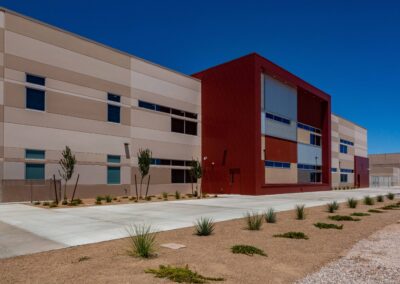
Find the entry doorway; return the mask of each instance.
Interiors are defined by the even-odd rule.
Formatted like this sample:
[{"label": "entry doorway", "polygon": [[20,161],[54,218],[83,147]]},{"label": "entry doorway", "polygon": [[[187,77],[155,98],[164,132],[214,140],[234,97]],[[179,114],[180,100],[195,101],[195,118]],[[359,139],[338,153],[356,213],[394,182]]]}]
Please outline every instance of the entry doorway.
[{"label": "entry doorway", "polygon": [[240,169],[238,168],[231,168],[233,169],[229,169],[229,177],[230,193],[233,194],[240,194],[241,192],[240,183],[241,185],[241,180]]}]

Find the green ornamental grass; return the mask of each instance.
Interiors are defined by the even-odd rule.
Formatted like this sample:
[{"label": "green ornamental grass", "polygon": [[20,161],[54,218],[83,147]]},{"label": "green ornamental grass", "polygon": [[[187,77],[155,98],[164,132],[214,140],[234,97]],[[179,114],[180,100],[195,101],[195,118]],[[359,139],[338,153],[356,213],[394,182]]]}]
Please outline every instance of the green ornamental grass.
[{"label": "green ornamental grass", "polygon": [[297,205],[295,206],[296,218],[298,220],[304,220],[306,218],[305,209],[305,205],[303,204],[301,205]]},{"label": "green ornamental grass", "polygon": [[277,215],[273,208],[269,208],[265,213],[265,219],[267,223],[276,223],[277,221]]},{"label": "green ornamental grass", "polygon": [[156,233],[152,232],[152,229],[150,225],[143,224],[141,225],[136,225],[132,226],[127,229],[129,236],[131,247],[129,251],[130,255],[145,258],[149,258],[154,255],[156,238]]},{"label": "green ornamental grass", "polygon": [[260,230],[262,225],[263,219],[263,215],[259,214],[255,212],[247,212],[245,216],[247,228],[249,230]]},{"label": "green ornamental grass", "polygon": [[342,225],[330,224],[326,223],[322,223],[318,222],[320,223],[315,223],[314,226],[320,229],[336,229],[340,230],[343,229],[343,223]]},{"label": "green ornamental grass", "polygon": [[253,246],[245,245],[234,245],[236,246],[232,246],[231,249],[232,253],[237,254],[243,254],[247,255],[252,256],[255,254],[263,256],[267,256],[267,254],[262,250]]},{"label": "green ornamental grass", "polygon": [[356,208],[358,203],[358,202],[357,200],[353,198],[349,198],[348,200],[347,198],[347,204],[349,208]]},{"label": "green ornamental grass", "polygon": [[215,228],[215,223],[214,223],[212,218],[202,217],[196,221],[195,224],[195,234],[199,236],[208,236],[212,234]]},{"label": "green ornamental grass", "polygon": [[307,235],[302,232],[285,232],[287,233],[279,234],[274,235],[274,237],[284,238],[297,239],[303,239],[307,240],[310,238]]},{"label": "green ornamental grass", "polygon": [[145,273],[150,273],[156,276],[154,277],[167,279],[174,282],[181,283],[206,283],[210,281],[223,281],[224,278],[217,277],[219,278],[213,277],[206,277],[195,272],[189,269],[188,264],[184,267],[177,267],[160,265],[158,269],[149,269],[145,270]]}]

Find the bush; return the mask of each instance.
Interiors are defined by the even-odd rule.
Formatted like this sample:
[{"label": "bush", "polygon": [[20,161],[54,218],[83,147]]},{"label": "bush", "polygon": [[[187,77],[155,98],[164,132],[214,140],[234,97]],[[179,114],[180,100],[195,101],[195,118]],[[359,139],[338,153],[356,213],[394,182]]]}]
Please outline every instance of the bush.
[{"label": "bush", "polygon": [[310,238],[307,235],[302,232],[285,232],[287,233],[279,234],[274,235],[274,237],[284,238],[297,239],[303,239],[307,240]]},{"label": "bush", "polygon": [[40,205],[42,203],[40,201],[36,201],[32,203],[35,205]]},{"label": "bush", "polygon": [[147,200],[145,201],[151,201],[152,199],[152,197],[151,196],[147,196],[145,199]]},{"label": "bush", "polygon": [[246,220],[247,229],[250,230],[260,230],[262,225],[263,217],[263,216],[255,212],[247,212],[245,216]]},{"label": "bush", "polygon": [[296,219],[299,220],[304,220],[306,218],[305,211],[305,205],[303,204],[301,205],[296,205],[295,209],[296,211]]},{"label": "bush", "polygon": [[196,221],[195,226],[195,234],[199,236],[208,236],[212,234],[214,230],[215,226],[215,225],[212,218],[204,218],[202,217]]},{"label": "bush", "polygon": [[276,223],[277,221],[277,215],[274,210],[275,209],[271,208],[267,210],[265,214],[265,221],[268,223]]},{"label": "bush", "polygon": [[56,202],[52,202],[49,206],[49,208],[53,208],[58,207],[58,204]]},{"label": "bush", "polygon": [[341,230],[343,227],[343,225],[330,224],[326,223],[315,223],[314,226],[320,229],[336,229]]},{"label": "bush", "polygon": [[167,192],[163,192],[162,195],[163,198],[166,199],[168,198],[168,193]]},{"label": "bush", "polygon": [[106,195],[104,198],[107,203],[111,203],[112,201],[112,197],[110,195]]},{"label": "bush", "polygon": [[339,209],[339,204],[335,201],[331,202],[327,204],[327,209],[329,213],[333,213],[337,210]]},{"label": "bush", "polygon": [[386,196],[389,200],[393,200],[395,196],[394,194],[390,192],[390,194],[389,192]]},{"label": "bush", "polygon": [[364,204],[367,205],[374,205],[375,201],[374,203],[374,199],[369,196],[365,196],[364,199]]},{"label": "bush", "polygon": [[78,204],[83,204],[83,201],[79,198],[72,200]]},{"label": "bush", "polygon": [[126,196],[123,196],[120,198],[124,199],[128,199],[130,197]]},{"label": "bush", "polygon": [[223,278],[206,277],[190,270],[187,265],[184,267],[176,267],[160,265],[158,269],[149,269],[145,270],[145,273],[150,273],[156,275],[154,277],[167,279],[179,283],[206,283],[209,281],[222,281],[225,279]]},{"label": "bush", "polygon": [[133,196],[128,199],[131,201],[136,201],[136,197],[133,197]]},{"label": "bush", "polygon": [[383,213],[385,212],[377,209],[371,209],[369,210],[368,211],[368,212],[373,213]]},{"label": "bush", "polygon": [[391,204],[387,205],[379,209],[388,210],[393,210],[400,209],[400,205],[398,204]]},{"label": "bush", "polygon": [[181,198],[181,195],[179,191],[176,191],[175,194],[175,199],[177,199],[177,200]]},{"label": "bush", "polygon": [[95,203],[97,205],[101,205],[102,203],[102,201],[96,200]]},{"label": "bush", "polygon": [[131,245],[130,254],[136,256],[144,258],[148,258],[153,256],[156,238],[156,233],[153,233],[150,225],[141,224],[143,225],[135,225],[127,229]]},{"label": "bush", "polygon": [[63,200],[62,203],[62,205],[68,205],[68,201],[67,200]]},{"label": "bush", "polygon": [[100,202],[101,204],[101,201],[105,199],[105,198],[101,196],[97,196],[96,198],[96,202]]},{"label": "bush", "polygon": [[117,201],[118,200],[117,197],[113,197],[113,201]]},{"label": "bush", "polygon": [[378,203],[379,202],[383,202],[384,200],[384,196],[383,195],[379,195],[376,197]]},{"label": "bush", "polygon": [[348,207],[351,208],[356,208],[358,203],[358,201],[356,199],[352,198],[348,198],[347,201]]},{"label": "bush", "polygon": [[79,205],[78,202],[79,201],[74,200],[72,201],[67,205],[71,206],[75,206]]},{"label": "bush", "polygon": [[79,262],[86,261],[90,259],[91,258],[87,256],[83,256],[79,258],[78,261]]},{"label": "bush", "polygon": [[359,221],[362,219],[356,218],[354,218],[350,216],[340,215],[332,215],[334,216],[329,216],[328,218],[335,221]]},{"label": "bush", "polygon": [[355,212],[350,215],[352,216],[356,216],[360,217],[365,216],[370,216],[370,214],[361,212]]},{"label": "bush", "polygon": [[243,254],[247,255],[252,256],[255,254],[263,256],[267,256],[267,254],[262,250],[253,246],[245,245],[235,245],[231,247],[231,252],[235,254]]},{"label": "bush", "polygon": [[49,206],[50,204],[50,202],[46,201],[45,201],[41,204],[44,206]]}]

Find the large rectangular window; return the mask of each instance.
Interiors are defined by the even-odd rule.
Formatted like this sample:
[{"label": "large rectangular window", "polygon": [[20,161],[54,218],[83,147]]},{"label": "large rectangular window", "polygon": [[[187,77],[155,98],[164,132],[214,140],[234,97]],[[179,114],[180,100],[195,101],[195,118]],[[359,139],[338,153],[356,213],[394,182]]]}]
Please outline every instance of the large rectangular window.
[{"label": "large rectangular window", "polygon": [[109,103],[108,108],[108,120],[109,122],[120,123],[120,108],[119,106],[111,105]]},{"label": "large rectangular window", "polygon": [[317,146],[321,146],[321,137],[318,135],[317,135],[310,133],[310,144],[313,145]]},{"label": "large rectangular window", "polygon": [[43,111],[45,110],[45,91],[41,90],[34,89],[30,88],[26,88],[26,107],[27,109],[31,109]]},{"label": "large rectangular window", "polygon": [[43,164],[26,163],[25,166],[25,179],[28,180],[44,180],[45,178],[45,165]]},{"label": "large rectangular window", "polygon": [[44,150],[40,150],[26,149],[25,152],[25,158],[28,159],[37,159],[44,160],[45,158],[45,152]]},{"label": "large rectangular window", "polygon": [[311,172],[310,175],[310,181],[315,183],[319,183],[321,182],[321,178],[322,176],[320,172]]},{"label": "large rectangular window", "polygon": [[121,171],[120,167],[112,166],[108,166],[107,169],[107,184],[120,184],[121,180],[121,175],[120,171]]},{"label": "large rectangular window", "polygon": [[185,124],[184,120],[173,118],[171,118],[171,131],[174,132],[181,133],[185,133]]},{"label": "large rectangular window", "polygon": [[340,153],[342,153],[347,154],[348,152],[348,146],[340,144]]},{"label": "large rectangular window", "polygon": [[107,162],[110,163],[120,163],[121,161],[121,156],[119,155],[107,155]]},{"label": "large rectangular window", "polygon": [[45,86],[45,78],[43,77],[30,74],[26,74],[26,82],[33,84],[35,84]]},{"label": "large rectangular window", "polygon": [[171,169],[171,183],[185,183],[185,170],[181,169]]},{"label": "large rectangular window", "polygon": [[348,175],[346,174],[340,174],[340,182],[343,183],[347,183],[348,181]]},{"label": "large rectangular window", "polygon": [[277,168],[282,168],[289,169],[291,166],[291,164],[287,162],[283,162],[271,161],[267,160],[266,162],[265,160],[265,165],[266,167]]}]

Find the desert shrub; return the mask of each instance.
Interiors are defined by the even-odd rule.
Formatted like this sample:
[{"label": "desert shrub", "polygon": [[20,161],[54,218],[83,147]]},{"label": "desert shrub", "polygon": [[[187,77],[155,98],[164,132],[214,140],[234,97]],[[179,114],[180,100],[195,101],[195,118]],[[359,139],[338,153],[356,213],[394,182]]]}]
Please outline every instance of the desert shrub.
[{"label": "desert shrub", "polygon": [[34,201],[33,204],[36,205],[40,205],[42,203],[39,201]]},{"label": "desert shrub", "polygon": [[107,203],[111,203],[112,201],[112,196],[108,195],[107,194],[104,198]]},{"label": "desert shrub", "polygon": [[68,201],[67,200],[63,200],[62,203],[62,205],[68,205]]},{"label": "desert shrub", "polygon": [[301,205],[296,205],[295,207],[296,215],[296,219],[299,220],[304,220],[306,218],[305,209],[305,205],[303,204]]},{"label": "desert shrub", "polygon": [[117,197],[113,197],[113,201],[117,201],[118,200]]},{"label": "desert shrub", "polygon": [[336,229],[341,230],[343,227],[343,225],[330,224],[326,223],[322,223],[318,222],[320,223],[315,223],[314,226],[320,229]]},{"label": "desert shrub", "polygon": [[53,208],[58,207],[58,204],[56,202],[52,202],[49,206],[49,208]]},{"label": "desert shrub", "polygon": [[151,196],[147,196],[145,199],[147,200],[145,201],[151,201],[152,199],[152,197]]},{"label": "desert shrub", "polygon": [[131,247],[129,251],[131,255],[140,257],[144,258],[148,258],[154,255],[156,237],[156,233],[152,232],[152,229],[150,225],[143,224],[141,225],[135,225],[128,228],[127,230],[129,237]]},{"label": "desert shrub", "polygon": [[128,199],[131,201],[135,201],[136,199],[136,197],[133,197],[133,196]]},{"label": "desert shrub", "polygon": [[128,199],[130,197],[126,196],[123,196],[120,198],[124,199]]},{"label": "desert shrub", "polygon": [[303,239],[307,240],[310,238],[307,235],[302,232],[285,232],[287,233],[279,234],[274,235],[274,237],[284,238],[297,239]]},{"label": "desert shrub", "polygon": [[75,206],[79,205],[78,202],[79,201],[73,200],[69,203],[67,204],[70,206]]},{"label": "desert shrub", "polygon": [[49,206],[50,204],[50,202],[46,201],[45,201],[41,204],[44,206]]},{"label": "desert shrub", "polygon": [[327,208],[328,212],[333,213],[337,210],[339,209],[339,205],[336,201],[332,201],[334,202],[331,202],[327,204]]},{"label": "desert shrub", "polygon": [[383,207],[379,208],[381,209],[386,210],[391,210],[400,209],[400,205],[398,204],[391,204],[387,205]]},{"label": "desert shrub", "polygon": [[105,199],[103,196],[96,196],[96,201],[99,201],[100,202]]},{"label": "desert shrub", "polygon": [[102,203],[102,201],[96,200],[95,203],[97,205],[101,205]]},{"label": "desert shrub", "polygon": [[371,209],[369,210],[368,211],[368,212],[373,213],[384,213],[384,211],[376,209]]},{"label": "desert shrub", "polygon": [[207,277],[199,274],[189,269],[187,265],[184,267],[176,267],[160,265],[158,269],[149,269],[145,270],[145,273],[150,273],[156,276],[154,277],[167,279],[179,283],[206,283],[209,281],[222,281],[225,279],[223,278]]},{"label": "desert shrub", "polygon": [[86,256],[81,256],[83,257],[79,257],[78,262],[86,261],[90,259],[90,257]]},{"label": "desert shrub", "polygon": [[356,199],[352,198],[348,198],[347,200],[347,204],[349,208],[356,208],[358,203],[358,201]]},{"label": "desert shrub", "polygon": [[166,199],[168,198],[168,193],[167,192],[163,192],[162,195],[163,198]]},{"label": "desert shrub", "polygon": [[390,192],[390,194],[389,192],[386,196],[389,200],[393,200],[395,196],[394,194]]},{"label": "desert shrub", "polygon": [[384,200],[384,196],[383,195],[379,195],[376,197],[378,203],[379,202],[383,202]]},{"label": "desert shrub", "polygon": [[231,252],[235,254],[243,254],[247,255],[252,256],[255,254],[263,256],[267,256],[267,254],[262,250],[253,246],[245,245],[235,245],[231,247]]},{"label": "desert shrub", "polygon": [[175,199],[180,199],[181,197],[181,193],[178,191],[176,191],[175,194]]},{"label": "desert shrub", "polygon": [[365,196],[364,199],[364,204],[367,205],[374,205],[375,201],[374,203],[374,199],[369,196]]},{"label": "desert shrub", "polygon": [[262,225],[263,217],[263,216],[255,212],[247,212],[245,216],[246,220],[247,229],[250,230],[260,230]]},{"label": "desert shrub", "polygon": [[277,215],[274,209],[273,208],[269,208],[265,213],[265,221],[268,223],[276,223],[277,221]]},{"label": "desert shrub", "polygon": [[350,216],[344,215],[332,215],[334,216],[329,216],[328,218],[335,221],[359,221],[362,219],[356,218],[354,218]]},{"label": "desert shrub", "polygon": [[370,216],[370,214],[361,212],[355,212],[350,215],[352,216],[356,216],[360,217],[365,216]]},{"label": "desert shrub", "polygon": [[201,217],[201,218],[196,221],[195,224],[195,234],[199,236],[208,236],[212,234],[215,228],[215,225],[212,218]]}]

